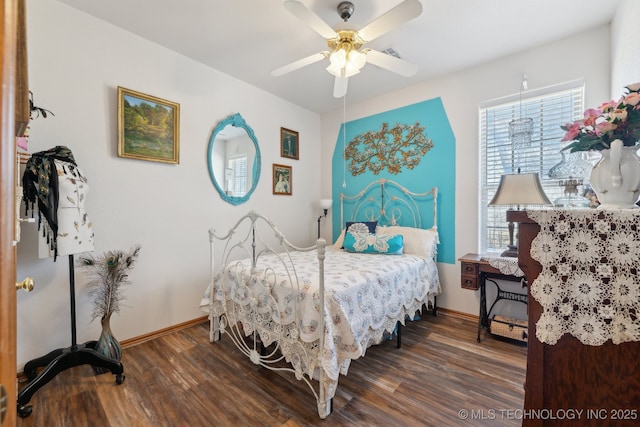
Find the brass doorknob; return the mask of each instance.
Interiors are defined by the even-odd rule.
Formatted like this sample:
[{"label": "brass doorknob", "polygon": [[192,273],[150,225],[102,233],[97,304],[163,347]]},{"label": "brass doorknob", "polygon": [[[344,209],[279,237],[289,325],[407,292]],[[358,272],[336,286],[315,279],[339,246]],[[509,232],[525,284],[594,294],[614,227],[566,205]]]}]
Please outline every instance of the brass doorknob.
[{"label": "brass doorknob", "polygon": [[32,291],[34,287],[34,281],[32,277],[28,277],[23,280],[24,281],[18,282],[16,282],[16,290],[20,290],[20,289],[24,290],[28,292]]}]

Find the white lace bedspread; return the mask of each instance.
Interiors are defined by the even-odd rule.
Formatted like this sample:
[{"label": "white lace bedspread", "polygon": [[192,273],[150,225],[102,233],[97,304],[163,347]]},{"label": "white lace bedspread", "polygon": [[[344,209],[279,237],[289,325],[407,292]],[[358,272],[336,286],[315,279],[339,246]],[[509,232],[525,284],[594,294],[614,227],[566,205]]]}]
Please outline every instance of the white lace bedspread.
[{"label": "white lace bedspread", "polygon": [[541,304],[543,311],[536,325],[536,336],[542,343],[555,344],[566,332],[587,345],[601,345],[610,339],[615,344],[640,340],[640,275],[638,271],[640,256],[640,210],[625,209],[621,210],[557,210],[529,211],[528,216],[541,225],[541,230],[532,243],[531,256],[542,265],[542,272],[531,285],[531,295]]},{"label": "white lace bedspread", "polygon": [[[333,396],[340,372],[346,374],[350,361],[364,355],[367,347],[381,341],[385,332],[392,332],[398,320],[403,324],[406,316],[412,317],[426,301],[433,302],[433,297],[440,292],[440,285],[435,261],[412,255],[389,255],[349,253],[332,247],[327,247],[325,262],[325,331],[322,367],[328,378],[328,393]],[[317,252],[291,252],[291,258],[300,286],[300,314],[294,311],[289,276],[293,270],[289,264],[288,272],[280,258],[272,254],[260,257],[257,266],[258,274],[250,275],[250,260],[230,264],[221,283],[217,281],[213,309],[215,316],[226,312],[231,321],[242,321],[246,333],[251,333],[250,327],[252,315],[250,293],[245,285],[261,296],[253,304],[258,306],[260,336],[267,346],[275,339],[287,341],[280,343],[283,353],[289,362],[311,377],[316,366],[319,333],[318,274]],[[275,283],[272,294],[278,306],[277,315],[271,315],[271,297],[263,291],[265,283]],[[298,314],[299,332],[285,333],[285,337],[277,337],[279,331],[290,329]],[[201,302],[202,308],[209,312],[209,289]],[[226,302],[219,284],[227,287]],[[300,345],[306,350],[302,353]]]}]

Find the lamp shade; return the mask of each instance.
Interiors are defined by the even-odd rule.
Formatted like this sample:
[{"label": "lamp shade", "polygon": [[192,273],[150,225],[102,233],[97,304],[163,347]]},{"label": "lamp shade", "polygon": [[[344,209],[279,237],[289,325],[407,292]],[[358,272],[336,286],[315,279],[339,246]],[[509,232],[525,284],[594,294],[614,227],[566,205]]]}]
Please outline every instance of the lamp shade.
[{"label": "lamp shade", "polygon": [[361,68],[365,65],[367,60],[365,54],[349,46],[345,47],[341,47],[332,52],[329,57],[330,61],[330,65],[326,68],[328,72],[337,77],[347,78],[359,73]]},{"label": "lamp shade", "polygon": [[321,199],[319,203],[320,208],[323,209],[327,209],[331,208],[332,204],[332,199]]},{"label": "lamp shade", "polygon": [[493,198],[488,206],[501,205],[553,205],[544,192],[537,173],[524,173],[522,174],[508,174],[502,175],[499,186]]}]

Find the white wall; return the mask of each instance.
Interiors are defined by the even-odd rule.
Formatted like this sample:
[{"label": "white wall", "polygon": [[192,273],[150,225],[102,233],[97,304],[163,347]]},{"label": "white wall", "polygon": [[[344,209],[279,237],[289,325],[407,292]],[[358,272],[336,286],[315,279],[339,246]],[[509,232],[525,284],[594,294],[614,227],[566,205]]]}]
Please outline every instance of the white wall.
[{"label": "white wall", "polygon": [[[610,37],[609,26],[604,26],[560,41],[426,82],[355,105],[347,106],[347,121],[353,120],[436,97],[441,97],[456,138],[456,235],[455,250],[457,257],[479,250],[478,199],[479,159],[478,106],[480,102],[518,93],[523,73],[527,74],[530,89],[536,89],[581,78],[586,81],[586,105],[598,105],[609,97],[610,65],[608,55],[603,55],[596,60],[590,54],[583,54],[587,45],[589,52],[607,52],[610,48]],[[439,264],[439,268],[444,294],[438,298],[438,305],[457,311],[477,315],[479,293],[460,288],[460,264]],[[322,175],[330,179],[331,175],[329,168],[343,114],[342,109],[322,116]],[[322,185],[322,194],[329,194],[330,184],[326,178]]]},{"label": "white wall", "polygon": [[625,86],[633,83],[640,82],[640,27],[638,24],[638,17],[640,17],[640,2],[633,0],[622,0],[617,10],[612,23],[612,35],[611,58],[612,64],[611,93],[610,95],[611,99],[618,99],[623,94]]},{"label": "white wall", "polygon": [[[197,318],[205,314],[197,308],[209,277],[208,228],[227,229],[243,214],[254,208],[274,220],[277,226],[299,246],[311,245],[316,237],[317,202],[319,198],[320,116],[308,111],[58,2],[47,0],[27,0],[28,19],[29,83],[36,105],[52,111],[56,115],[31,121],[29,141],[30,151],[35,152],[64,144],[71,149],[79,166],[89,178],[90,187],[86,207],[95,229],[96,255],[112,249],[127,249],[138,243],[142,246],[140,257],[131,275],[133,285],[126,289],[126,302],[120,313],[112,317],[112,329],[117,339],[124,340]],[[31,293],[18,292],[18,368],[28,360],[70,343],[68,258],[38,260],[34,225],[25,225],[18,251],[18,277],[34,276],[37,288]],[[117,85],[179,103],[181,108],[180,135],[180,165],[117,158]],[[254,131],[262,152],[262,171],[259,185],[248,203],[235,207],[222,201],[209,178],[206,159],[209,137],[217,122],[239,111]],[[78,342],[97,339],[100,331],[99,320],[90,324],[91,306],[79,272],[76,277]],[[271,177],[273,163],[293,165],[293,196],[272,196]],[[280,126],[296,130],[300,136],[300,160],[281,159],[279,148]]]}]

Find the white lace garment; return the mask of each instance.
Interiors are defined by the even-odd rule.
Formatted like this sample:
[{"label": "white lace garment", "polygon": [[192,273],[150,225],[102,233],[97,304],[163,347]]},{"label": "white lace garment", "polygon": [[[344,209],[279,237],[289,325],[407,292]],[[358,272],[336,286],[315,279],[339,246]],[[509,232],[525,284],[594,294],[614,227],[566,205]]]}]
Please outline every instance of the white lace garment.
[{"label": "white lace garment", "polygon": [[640,276],[638,272],[640,257],[640,209],[602,210],[554,210],[528,211],[528,216],[540,225],[541,230],[532,243],[531,256],[542,265],[542,271],[530,288],[531,295],[541,304],[543,311],[536,325],[536,336],[543,343],[554,344],[567,332],[586,345],[601,345],[610,339],[615,344],[640,340]]}]

